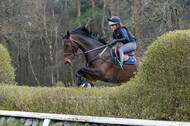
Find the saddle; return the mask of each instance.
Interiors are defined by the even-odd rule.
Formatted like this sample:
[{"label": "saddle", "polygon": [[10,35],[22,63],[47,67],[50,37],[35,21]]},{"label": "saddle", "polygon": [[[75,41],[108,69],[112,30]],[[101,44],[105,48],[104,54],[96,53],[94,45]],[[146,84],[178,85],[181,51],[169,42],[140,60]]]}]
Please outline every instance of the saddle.
[{"label": "saddle", "polygon": [[[130,51],[132,52],[128,52],[124,53],[124,64],[135,64],[136,62],[136,58],[134,56],[134,52],[136,51]],[[111,56],[115,59],[119,59],[119,57],[118,50],[119,46],[116,46],[110,50],[111,52]]]}]

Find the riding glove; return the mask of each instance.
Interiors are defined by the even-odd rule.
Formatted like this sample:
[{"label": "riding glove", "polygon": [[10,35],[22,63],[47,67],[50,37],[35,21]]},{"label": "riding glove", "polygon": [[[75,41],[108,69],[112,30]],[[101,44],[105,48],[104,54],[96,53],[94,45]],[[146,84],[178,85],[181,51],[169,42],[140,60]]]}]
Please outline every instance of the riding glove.
[{"label": "riding glove", "polygon": [[110,46],[114,46],[117,42],[117,40],[115,39],[113,39],[112,42],[109,43]]}]

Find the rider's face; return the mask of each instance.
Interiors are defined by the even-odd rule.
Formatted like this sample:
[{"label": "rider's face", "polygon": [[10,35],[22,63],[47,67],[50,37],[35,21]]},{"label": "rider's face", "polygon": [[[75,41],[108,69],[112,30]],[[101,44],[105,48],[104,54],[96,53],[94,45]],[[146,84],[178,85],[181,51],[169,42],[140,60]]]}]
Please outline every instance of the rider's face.
[{"label": "rider's face", "polygon": [[117,25],[112,25],[110,26],[113,31],[117,29]]}]

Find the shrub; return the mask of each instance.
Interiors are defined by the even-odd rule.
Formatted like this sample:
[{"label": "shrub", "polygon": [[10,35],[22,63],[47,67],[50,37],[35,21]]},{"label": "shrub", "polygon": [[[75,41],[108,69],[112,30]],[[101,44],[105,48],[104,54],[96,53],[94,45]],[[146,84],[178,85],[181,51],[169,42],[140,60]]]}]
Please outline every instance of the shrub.
[{"label": "shrub", "polygon": [[[124,86],[125,91],[130,95],[123,99],[127,105],[127,113],[131,116],[139,118],[155,119],[174,120],[186,120],[186,121],[190,120],[189,112],[190,102],[189,95],[190,97],[190,49],[189,51],[190,43],[190,30],[186,30],[182,31],[175,31],[167,33],[158,38],[148,49],[145,53],[145,55],[143,59],[143,63],[139,66],[139,72],[136,77]],[[127,94],[123,94],[123,98],[124,96]]]},{"label": "shrub", "polygon": [[62,81],[58,81],[56,84],[57,87],[65,87],[64,83]]},{"label": "shrub", "polygon": [[15,84],[15,69],[13,67],[11,63],[11,59],[7,50],[7,49],[3,47],[4,46],[0,44],[0,83],[11,84]]},{"label": "shrub", "polygon": [[190,30],[186,30],[184,31],[178,31],[170,32],[158,38],[148,49],[145,54],[144,61],[140,68],[140,74],[142,77],[143,83],[154,83],[154,85],[160,86],[160,84],[165,86],[167,87],[171,87],[171,85],[179,86],[179,87],[183,86],[184,87],[188,86],[190,79],[189,72],[190,74],[190,48],[189,50],[190,44]]}]

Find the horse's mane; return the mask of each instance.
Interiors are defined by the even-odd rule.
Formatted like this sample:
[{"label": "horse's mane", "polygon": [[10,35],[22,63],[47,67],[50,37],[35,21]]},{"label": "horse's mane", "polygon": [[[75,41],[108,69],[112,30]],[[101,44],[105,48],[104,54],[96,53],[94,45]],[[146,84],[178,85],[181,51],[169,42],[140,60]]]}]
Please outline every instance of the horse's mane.
[{"label": "horse's mane", "polygon": [[86,26],[79,26],[79,27],[75,29],[75,30],[70,33],[73,34],[79,34],[90,37],[91,38],[95,40],[97,40],[103,44],[104,44],[104,45],[108,43],[105,41],[107,41],[107,37],[104,37],[103,39],[102,34],[100,35],[99,36],[98,32],[93,33],[92,30],[90,32]]}]

